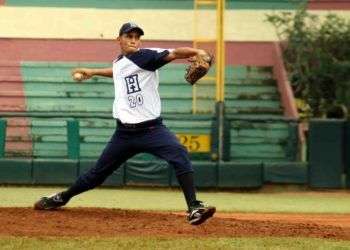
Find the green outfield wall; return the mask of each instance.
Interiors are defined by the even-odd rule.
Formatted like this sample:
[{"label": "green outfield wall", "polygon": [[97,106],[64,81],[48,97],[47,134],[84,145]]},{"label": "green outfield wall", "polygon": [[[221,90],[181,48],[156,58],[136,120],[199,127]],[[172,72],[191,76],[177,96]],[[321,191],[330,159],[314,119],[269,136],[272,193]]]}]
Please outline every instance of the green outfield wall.
[{"label": "green outfield wall", "polygon": [[[210,158],[210,152],[208,152],[207,160],[192,160],[198,187],[210,187],[233,188],[243,187],[248,188],[259,188],[265,183],[301,184],[310,186],[312,188],[344,188],[349,181],[348,172],[347,151],[349,143],[347,133],[348,135],[349,122],[338,120],[316,120],[311,122],[308,140],[309,149],[308,162],[300,162],[286,159],[277,161],[264,159],[265,158],[238,160],[218,161]],[[79,132],[76,125],[68,129],[67,135],[74,139],[67,140],[69,145],[65,145],[69,156],[60,158],[51,157],[25,158],[0,158],[0,184],[35,184],[66,185],[70,184],[81,174],[93,166],[97,157],[87,158],[81,158],[79,154],[80,143],[75,138]],[[165,162],[150,155],[142,155],[129,160],[107,179],[104,185],[109,186],[120,186],[124,185],[137,186],[178,186],[172,167]],[[69,153],[70,149],[74,153]],[[214,137],[215,133],[210,135]],[[68,124],[72,121],[68,120]]]},{"label": "green outfield wall", "polygon": [[[310,124],[310,130],[308,138],[308,162],[301,162],[288,160],[280,161],[249,159],[237,161],[233,160],[224,161],[210,160],[192,160],[195,171],[196,182],[198,187],[243,188],[258,188],[267,183],[296,184],[307,185],[312,188],[340,188],[349,187],[349,171],[347,151],[349,147],[349,122],[342,120],[312,120]],[[96,158],[80,158],[79,153],[79,143],[74,138],[78,132],[77,126],[73,126],[67,134],[74,139],[67,141],[73,145],[66,145],[67,151],[72,148],[74,153],[70,154],[70,157],[57,158],[53,157],[25,158],[0,158],[0,184],[36,184],[59,185],[70,185],[81,174],[85,172],[95,164]],[[103,185],[110,186],[121,186],[125,185],[136,186],[178,186],[174,170],[164,161],[150,155],[130,159],[108,178]]]}]

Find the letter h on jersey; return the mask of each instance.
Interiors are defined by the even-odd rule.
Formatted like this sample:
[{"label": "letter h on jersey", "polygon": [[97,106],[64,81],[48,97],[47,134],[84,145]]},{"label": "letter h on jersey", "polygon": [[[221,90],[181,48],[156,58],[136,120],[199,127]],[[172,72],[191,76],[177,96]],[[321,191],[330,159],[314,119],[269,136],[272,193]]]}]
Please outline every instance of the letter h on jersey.
[{"label": "letter h on jersey", "polygon": [[127,88],[127,94],[130,94],[135,93],[141,91],[138,80],[138,75],[136,74],[134,75],[132,75],[125,77],[125,80]]}]

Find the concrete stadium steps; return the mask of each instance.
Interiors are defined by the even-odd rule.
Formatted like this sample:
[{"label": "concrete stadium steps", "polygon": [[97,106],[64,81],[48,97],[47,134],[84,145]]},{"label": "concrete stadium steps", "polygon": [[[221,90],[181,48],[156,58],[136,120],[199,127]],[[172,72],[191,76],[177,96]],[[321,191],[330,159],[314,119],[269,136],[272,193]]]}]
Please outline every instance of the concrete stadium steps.
[{"label": "concrete stadium steps", "polygon": [[297,128],[293,121],[284,120],[280,97],[275,79],[273,78],[272,67],[236,66],[226,68],[225,103],[225,110],[226,118],[230,120],[228,129],[230,134],[230,139],[229,152],[231,161],[248,162],[272,162],[295,161],[297,149]]},{"label": "concrete stadium steps", "polygon": [[252,117],[250,118],[255,118],[260,117],[258,118],[268,117],[281,118],[283,115],[283,110],[280,108],[263,108],[259,107],[249,108],[236,108],[228,107],[225,109],[228,117],[241,118],[247,118]]},{"label": "concrete stadium steps", "polygon": [[[1,99],[0,112],[14,112],[18,111],[18,112],[26,110],[25,97],[23,90],[21,91],[16,90],[12,90],[8,91],[8,90],[1,91],[1,89],[8,89],[7,86],[1,86],[1,83],[0,86],[0,97]],[[9,88],[16,88],[20,87],[20,84],[17,86],[9,86]],[[13,85],[17,85],[18,84],[16,83]]]},{"label": "concrete stadium steps", "polygon": [[31,132],[28,119],[23,117],[16,117],[12,118],[7,118],[6,144],[5,153],[6,157],[32,157],[33,152],[32,151],[32,141]]},{"label": "concrete stadium steps", "polygon": [[[160,70],[160,84],[159,88],[161,97],[163,100],[163,111],[167,113],[168,107],[173,106],[177,109],[182,105],[186,105],[187,109],[180,112],[189,113],[193,113],[192,99],[195,92],[196,98],[196,104],[195,108],[197,113],[206,114],[213,114],[215,105],[215,90],[216,88],[214,82],[205,78],[200,80],[194,87],[185,81],[184,75],[185,75],[186,64],[168,64]],[[174,104],[171,104],[171,99],[166,97],[172,95],[178,98],[182,98],[182,104],[175,100]],[[212,68],[208,74],[208,75],[212,76],[215,74]],[[175,112],[174,110],[170,110],[170,112]],[[177,105],[181,105],[178,108]]]},{"label": "concrete stadium steps", "polygon": [[258,101],[255,99],[247,99],[238,97],[237,99],[226,99],[226,101],[225,102],[228,107],[232,107],[249,108],[260,108],[258,107],[265,108],[274,108],[279,107],[280,103],[279,99],[274,99],[276,100],[271,99],[265,100],[267,99],[258,99]]},{"label": "concrete stadium steps", "polygon": [[[107,67],[111,65],[98,63],[93,64],[75,63],[52,63],[24,62],[22,65],[22,72],[25,83],[25,87],[28,110],[36,112],[42,112],[46,110],[59,111],[69,110],[76,112],[83,112],[87,110],[98,112],[111,112],[113,99],[113,83],[112,79],[95,77],[81,84],[75,82],[71,79],[70,72],[73,67]],[[192,86],[184,81],[185,65],[181,64],[166,65],[160,72],[160,84],[159,88],[163,106],[162,106],[163,113],[192,113]],[[198,102],[197,109],[197,113],[213,113],[213,109],[215,101],[215,86],[211,83],[207,83],[203,82],[197,89],[197,98]],[[96,106],[96,98],[103,97],[103,99],[99,99],[99,104]],[[64,98],[69,98],[70,102],[66,102]]]},{"label": "concrete stadium steps", "polygon": [[263,97],[267,95],[270,95],[275,96],[278,94],[277,89],[275,85],[250,84],[249,83],[245,84],[242,84],[228,83],[225,87],[225,98],[231,98],[232,95],[239,95],[243,97],[248,96],[246,97],[260,95]]},{"label": "concrete stadium steps", "polygon": [[0,111],[6,112],[17,111],[24,111],[26,110],[24,98],[23,85],[21,76],[20,65],[18,62],[6,61],[0,61],[0,96],[1,100]]},{"label": "concrete stadium steps", "polygon": [[[93,113],[111,115],[114,95],[112,79],[95,77],[83,83],[77,83],[72,80],[70,74],[71,69],[75,67],[107,67],[111,64],[98,63],[50,62],[23,62],[22,68],[27,106],[27,111],[41,113],[59,113],[66,117],[72,117],[76,114]],[[204,79],[197,84],[195,89],[184,80],[185,64],[169,64],[160,70],[160,83],[159,87],[164,115],[173,115],[177,119],[164,122],[176,133],[210,134],[211,127],[215,104],[215,84],[211,81]],[[226,114],[229,119],[265,118],[269,119],[273,118],[280,119],[283,115],[276,83],[272,77],[271,67],[228,66],[226,70],[227,85],[225,89],[226,101]],[[286,151],[286,141],[289,137],[288,124],[271,124],[265,127],[261,124],[254,124],[249,127],[243,122],[237,127],[233,121],[231,131],[230,155],[232,160],[249,161],[253,160],[282,161],[288,159]],[[32,122],[33,156],[40,158],[45,157],[64,158],[67,154],[65,122],[61,120],[57,121],[46,119],[42,120],[35,118]],[[95,120],[91,118],[81,119],[81,158],[94,158],[98,156],[111,135],[115,125],[112,121]],[[197,115],[192,115],[192,100],[193,90],[197,97],[196,101]],[[151,160],[149,155],[142,154],[134,157],[138,160]],[[195,159],[210,159],[209,153]],[[192,119],[196,117],[202,117],[196,122]],[[209,74],[214,75],[213,69]],[[188,115],[182,119],[182,115]]]},{"label": "concrete stadium steps", "polygon": [[227,79],[231,82],[230,79],[233,79],[235,83],[237,80],[241,80],[244,82],[248,80],[250,81],[253,80],[263,80],[267,79],[267,80],[271,79],[272,69],[271,67],[267,66],[253,66],[237,65],[235,66],[226,68],[226,75]]},{"label": "concrete stadium steps", "polygon": [[22,62],[22,73],[23,77],[27,103],[27,111],[32,112],[98,112],[111,113],[114,94],[113,83],[112,79],[106,78],[99,78],[95,77],[83,83],[78,83],[72,80],[70,73],[72,68],[77,67],[107,67],[111,65],[98,63],[99,64],[90,63],[86,64],[76,63],[34,62]]},{"label": "concrete stadium steps", "polygon": [[18,70],[20,66],[17,62],[4,61],[0,61],[0,75],[3,76],[19,76],[18,73],[19,72]]},{"label": "concrete stadium steps", "polygon": [[[63,119],[45,118],[32,118],[31,122],[34,158],[67,158],[67,129],[65,119],[85,114],[103,114],[106,118],[79,118],[80,128],[80,147],[81,158],[96,159],[100,154],[115,129],[115,123],[112,118],[112,105],[114,97],[114,91],[113,80],[109,78],[95,77],[83,83],[78,83],[72,80],[70,74],[72,67],[110,67],[112,64],[99,63],[51,62],[22,62],[22,68],[28,112],[40,114],[60,114]],[[214,102],[213,96],[208,96],[203,93],[200,101],[210,101],[201,105],[200,115],[192,115],[192,86],[186,83],[184,79],[184,65],[175,64],[164,67],[160,73],[160,93],[162,100],[162,107],[165,124],[175,133],[198,134],[210,134],[211,130]],[[207,160],[211,158],[209,153],[191,154],[191,158]],[[134,158],[140,160],[153,158],[152,156],[142,153]]]},{"label": "concrete stadium steps", "polygon": [[233,161],[247,162],[262,161],[266,162],[293,161],[296,154],[297,146],[297,130],[296,126],[293,127],[292,122],[285,121],[283,117],[283,110],[276,82],[273,78],[272,67],[250,67],[238,66],[229,68],[227,74],[233,77],[228,79],[225,88],[225,110],[226,116],[230,121],[229,127],[230,137],[230,160]]},{"label": "concrete stadium steps", "polygon": [[261,67],[239,66],[229,68],[226,74],[225,101],[226,114],[230,117],[230,116],[238,118],[265,117],[283,117],[283,111],[281,104],[280,96],[278,92],[276,82],[273,78],[271,67]]},{"label": "concrete stadium steps", "polygon": [[[33,158],[66,158],[68,154],[67,149],[67,125],[65,120],[66,118],[32,118],[30,126],[32,127],[33,147]],[[97,157],[102,151],[108,140],[113,133],[115,128],[115,122],[112,120],[84,119],[79,119],[80,127],[80,150],[82,158]]]},{"label": "concrete stadium steps", "polygon": [[[26,105],[22,79],[21,75],[20,64],[14,61],[0,61],[0,112],[26,112]],[[6,143],[5,153],[7,157],[30,157],[32,154],[32,145],[30,133],[30,129],[28,126],[28,120],[25,118],[11,118],[7,120]]]},{"label": "concrete stadium steps", "polygon": [[229,127],[230,139],[230,160],[235,161],[255,161],[257,160],[266,162],[287,161],[291,161],[295,160],[295,154],[297,150],[298,140],[296,122],[280,120],[278,118],[274,120],[269,119],[265,120],[231,120]]}]

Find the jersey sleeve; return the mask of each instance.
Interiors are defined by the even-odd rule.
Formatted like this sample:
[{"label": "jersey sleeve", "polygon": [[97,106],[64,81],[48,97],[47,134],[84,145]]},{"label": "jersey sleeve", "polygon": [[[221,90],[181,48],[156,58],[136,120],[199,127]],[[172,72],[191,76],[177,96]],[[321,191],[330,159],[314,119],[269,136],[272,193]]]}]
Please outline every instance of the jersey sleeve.
[{"label": "jersey sleeve", "polygon": [[155,71],[156,70],[168,63],[169,61],[164,60],[164,58],[173,50],[171,49],[163,49],[154,48],[150,49],[142,49],[137,52],[132,54],[129,56],[127,56],[127,58],[134,62],[136,65],[143,69],[151,71]]},{"label": "jersey sleeve", "polygon": [[154,60],[153,58],[154,62],[153,63],[155,68],[157,69],[163,66],[169,62],[167,61],[165,61],[164,58],[165,57],[171,52],[169,50],[165,50],[161,52],[156,52],[154,55]]},{"label": "jersey sleeve", "polygon": [[144,50],[147,55],[148,53],[148,58],[147,63],[148,64],[144,65],[144,68],[151,71],[155,71],[168,63],[170,62],[163,59],[170,53],[171,49],[163,49],[153,48],[151,49],[146,49]]}]

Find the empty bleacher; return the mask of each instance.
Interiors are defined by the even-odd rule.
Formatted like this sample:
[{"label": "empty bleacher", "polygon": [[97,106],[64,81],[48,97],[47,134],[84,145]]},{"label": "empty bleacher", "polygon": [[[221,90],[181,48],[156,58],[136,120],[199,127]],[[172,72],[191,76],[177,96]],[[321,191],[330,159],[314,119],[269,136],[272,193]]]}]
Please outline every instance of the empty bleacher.
[{"label": "empty bleacher", "polygon": [[225,94],[226,112],[228,117],[241,118],[260,118],[283,117],[283,110],[281,106],[280,96],[276,87],[276,82],[273,78],[272,71],[272,67],[249,67],[239,66],[237,67],[230,67],[227,73],[225,89]]},{"label": "empty bleacher", "polygon": [[283,115],[283,109],[281,106],[280,96],[276,87],[276,82],[273,78],[271,67],[251,67],[238,66],[229,69],[228,76],[226,80],[225,93],[225,99],[226,117],[229,121],[230,151],[230,160],[241,162],[255,162],[262,161],[266,162],[287,161],[295,161],[298,144],[297,128],[296,121],[285,119]]},{"label": "empty bleacher", "polygon": [[[21,69],[23,84],[24,96],[26,107],[25,111],[28,115],[28,126],[32,143],[32,158],[67,158],[67,129],[66,120],[75,118],[79,119],[80,131],[80,158],[96,159],[115,129],[115,122],[112,118],[112,105],[114,97],[114,88],[112,78],[95,77],[83,83],[74,82],[70,75],[71,69],[75,67],[108,67],[108,64],[100,63],[43,62],[22,62]],[[207,103],[199,110],[200,114],[192,115],[192,90],[190,85],[185,83],[183,77],[184,65],[168,65],[161,73],[160,93],[163,100],[162,108],[166,125],[176,133],[199,134],[210,134],[212,123],[214,100],[209,96],[202,95],[198,98]],[[211,155],[207,154],[194,154],[194,159],[209,159]],[[149,156],[139,155],[135,159],[149,159]],[[12,141],[17,139],[12,137]]]},{"label": "empty bleacher", "polygon": [[[114,92],[112,78],[95,77],[83,83],[74,82],[70,75],[71,69],[75,67],[109,67],[104,63],[44,62],[22,62],[21,67],[21,73],[23,81],[23,96],[26,106],[28,135],[24,135],[20,137],[8,137],[9,143],[18,143],[25,138],[32,142],[31,153],[32,158],[66,158],[68,153],[67,148],[67,130],[66,119],[79,119],[80,133],[80,158],[96,159],[113,132],[115,127],[115,122],[112,118],[112,107]],[[282,161],[295,159],[295,152],[298,143],[294,140],[291,144],[291,138],[295,138],[296,128],[295,121],[288,121],[284,119],[279,95],[270,68],[238,66],[227,67],[226,74],[225,98],[226,118],[229,122],[229,153],[231,161]],[[185,64],[171,64],[164,67],[160,72],[160,93],[162,100],[162,112],[165,124],[175,133],[194,134],[211,134],[215,115],[215,86],[212,82],[202,81],[196,88],[196,114],[193,114],[192,97],[192,86],[186,83],[183,77]],[[210,160],[212,156],[208,154],[193,154],[194,159]],[[148,155],[135,156],[135,159],[151,159]],[[15,156],[16,152],[10,150],[7,154]]]},{"label": "empty bleacher", "polygon": [[[159,88],[162,101],[162,115],[165,123],[175,134],[211,135],[210,149],[206,152],[191,152],[190,156],[193,161],[194,168],[203,173],[201,186],[213,186],[221,178],[239,178],[235,175],[222,176],[214,170],[218,167],[233,173],[247,171],[247,176],[255,176],[238,185],[255,186],[261,185],[262,164],[266,164],[264,170],[269,180],[280,180],[281,165],[288,174],[287,179],[298,171],[294,180],[304,182],[305,166],[297,163],[298,138],[296,121],[284,119],[277,86],[269,67],[230,66],[226,68],[225,105],[224,159],[230,164],[217,164],[217,116],[215,108],[215,86],[212,81],[202,80],[196,87],[196,112],[193,114],[193,87],[184,81],[185,64],[169,64],[160,70],[160,83]],[[81,173],[93,165],[115,129],[115,122],[112,116],[112,106],[114,95],[113,81],[109,78],[95,77],[83,83],[74,82],[69,75],[73,67],[109,67],[108,63],[46,62],[32,62],[26,61],[18,65],[19,75],[16,83],[20,88],[7,90],[4,78],[2,101],[6,103],[9,98],[16,98],[22,101],[11,104],[12,108],[2,110],[1,114],[8,121],[6,158],[24,157],[33,159],[34,182],[42,183],[51,179],[45,175],[46,167],[62,170],[62,183],[66,183],[64,178],[66,169],[72,170],[76,163],[69,162],[65,159],[72,159],[72,148],[68,121],[77,121],[79,125],[77,138],[79,149],[73,158],[79,160],[78,173]],[[134,184],[160,181],[160,185],[170,182],[176,185],[173,173],[164,161],[148,154],[138,154],[128,161],[125,170],[118,170],[114,177],[119,180],[121,174],[129,176],[125,183]],[[204,175],[210,172],[218,177],[209,180]],[[10,80],[11,76],[3,76]],[[160,180],[154,180],[158,176]]]}]

